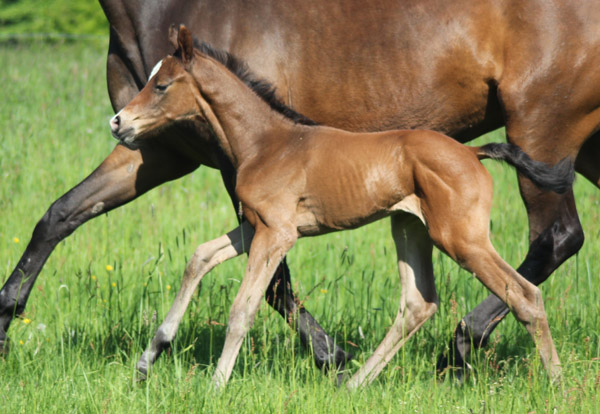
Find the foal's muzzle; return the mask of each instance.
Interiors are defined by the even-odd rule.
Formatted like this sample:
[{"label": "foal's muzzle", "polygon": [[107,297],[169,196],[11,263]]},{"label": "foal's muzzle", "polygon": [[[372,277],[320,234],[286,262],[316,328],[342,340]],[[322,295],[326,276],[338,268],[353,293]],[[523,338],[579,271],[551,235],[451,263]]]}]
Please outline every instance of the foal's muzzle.
[{"label": "foal's muzzle", "polygon": [[117,114],[110,119],[110,125],[113,135],[117,136],[121,124],[121,120],[119,114]]},{"label": "foal's muzzle", "polygon": [[118,113],[110,119],[110,122],[109,122],[112,134],[116,139],[123,143],[131,144],[133,140],[134,132],[134,127],[124,127],[121,117]]}]

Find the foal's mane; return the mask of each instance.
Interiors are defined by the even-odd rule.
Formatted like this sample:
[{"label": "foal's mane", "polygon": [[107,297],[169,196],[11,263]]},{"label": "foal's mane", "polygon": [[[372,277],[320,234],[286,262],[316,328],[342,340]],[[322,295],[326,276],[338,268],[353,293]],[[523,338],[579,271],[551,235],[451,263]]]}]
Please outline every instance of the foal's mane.
[{"label": "foal's mane", "polygon": [[306,125],[317,125],[316,122],[297,112],[282,102],[277,95],[275,87],[269,82],[263,79],[257,78],[250,70],[246,63],[228,52],[216,49],[204,42],[200,42],[194,38],[194,47],[202,53],[218,61],[241,80],[249,87],[274,110],[296,123]]}]

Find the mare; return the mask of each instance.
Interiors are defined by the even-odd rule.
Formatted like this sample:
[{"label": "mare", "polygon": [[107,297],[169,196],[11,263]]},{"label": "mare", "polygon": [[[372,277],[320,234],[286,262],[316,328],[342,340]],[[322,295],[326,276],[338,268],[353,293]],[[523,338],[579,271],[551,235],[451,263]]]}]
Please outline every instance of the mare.
[{"label": "mare", "polygon": [[[257,75],[273,83],[285,102],[319,123],[354,131],[374,131],[403,128],[435,129],[463,142],[505,125],[508,141],[517,144],[535,159],[553,164],[566,157],[576,160],[575,169],[596,185],[600,185],[600,52],[600,9],[595,1],[495,0],[346,0],[342,1],[222,0],[162,0],[157,2],[134,0],[99,0],[111,25],[107,64],[108,91],[115,112],[123,108],[142,89],[155,63],[172,50],[164,34],[172,22],[184,22],[198,38],[245,60]],[[128,202],[160,184],[187,174],[202,165],[219,169],[237,210],[233,167],[219,149],[196,151],[197,141],[184,126],[168,128],[142,148],[134,151],[120,144],[92,174],[53,203],[35,227],[29,244],[0,292],[0,349],[8,349],[7,331],[13,318],[22,313],[38,275],[56,245],[88,220]],[[524,176],[519,176],[520,189],[528,212],[530,249],[517,271],[537,285],[580,248],[584,238],[571,190],[561,195],[536,189]],[[331,361],[341,366],[347,356],[337,347],[330,349],[333,340],[323,332],[305,309],[297,305],[289,285],[289,273],[281,271],[276,274],[277,295],[269,295],[266,300],[298,328],[303,344],[311,340],[317,364],[326,366]],[[460,322],[446,358],[440,358],[440,369],[451,363],[462,367],[472,345],[481,346],[509,309],[492,294]]]},{"label": "mare", "polygon": [[483,158],[505,159],[535,183],[548,189],[564,192],[571,187],[573,175],[572,164],[567,158],[553,169],[533,160],[512,144],[491,144],[481,147],[467,147],[439,133],[426,130],[397,130],[375,133],[353,133],[330,127],[300,124],[271,107],[220,62],[194,48],[191,34],[183,25],[177,30],[172,28],[170,37],[177,52],[162,60],[148,83],[130,103],[110,120],[112,134],[125,145],[140,147],[158,130],[170,124],[185,123],[191,128],[213,131],[211,139],[216,141],[236,170],[236,193],[247,221],[226,235],[199,246],[188,264],[174,304],[138,363],[138,368],[144,376],[160,352],[173,340],[180,322],[198,283],[215,265],[249,251],[248,264],[239,290],[230,311],[225,344],[213,378],[216,387],[223,387],[231,375],[237,355],[277,267],[298,238],[358,227],[390,215],[398,259],[402,291],[399,309],[394,323],[374,353],[350,380],[347,387],[352,388],[371,382],[402,346],[437,310],[438,302],[434,281],[431,255],[433,244],[470,272],[507,305],[529,332],[537,346],[543,363],[553,380],[560,377],[560,363],[549,329],[540,290],[521,276],[500,257],[489,240],[489,216],[492,199],[492,180],[479,160]]}]

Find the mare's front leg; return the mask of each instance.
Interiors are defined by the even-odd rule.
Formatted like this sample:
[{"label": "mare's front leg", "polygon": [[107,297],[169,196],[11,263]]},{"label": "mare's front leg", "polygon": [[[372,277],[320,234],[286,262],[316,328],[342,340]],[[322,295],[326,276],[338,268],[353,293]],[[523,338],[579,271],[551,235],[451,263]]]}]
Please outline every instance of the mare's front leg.
[{"label": "mare's front leg", "polygon": [[295,243],[297,237],[295,228],[286,228],[282,226],[274,229],[259,224],[250,248],[249,258],[244,278],[230,311],[224,347],[216,368],[213,378],[216,387],[221,388],[226,384],[230,377],[243,340],[252,325],[261,300],[264,296],[270,281],[276,269],[285,255]]},{"label": "mare's front leg", "polygon": [[234,230],[214,240],[204,243],[198,247],[186,267],[181,285],[173,304],[166,317],[157,331],[149,347],[145,350],[137,364],[137,368],[140,374],[140,379],[145,379],[148,370],[163,350],[167,348],[176,335],[179,325],[192,297],[193,293],[202,279],[212,268],[225,261],[238,256],[248,251],[255,231],[246,221]]},{"label": "mare's front leg", "polygon": [[321,326],[304,306],[297,301],[292,289],[290,273],[285,257],[274,275],[266,291],[266,302],[275,309],[299,335],[302,344],[305,349],[311,349],[314,356],[314,360],[317,367],[326,371],[330,369],[338,369],[338,385],[341,383],[346,364],[353,356],[349,353],[344,351]]},{"label": "mare's front leg", "polygon": [[34,283],[48,257],[59,242],[88,220],[130,201],[150,189],[166,181],[177,178],[197,168],[197,164],[182,158],[165,148],[157,147],[148,147],[134,152],[119,144],[94,172],[79,184],[53,203],[34,229],[32,237],[16,267],[0,291],[0,350],[8,351],[8,340],[6,333],[13,318],[22,313]]}]

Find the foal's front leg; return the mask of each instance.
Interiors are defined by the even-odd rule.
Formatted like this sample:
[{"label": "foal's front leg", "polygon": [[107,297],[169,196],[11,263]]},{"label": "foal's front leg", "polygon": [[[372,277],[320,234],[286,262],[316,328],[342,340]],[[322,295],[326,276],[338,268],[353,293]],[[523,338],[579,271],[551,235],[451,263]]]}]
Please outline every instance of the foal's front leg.
[{"label": "foal's front leg", "polygon": [[249,250],[255,230],[245,221],[234,230],[227,234],[211,241],[204,243],[198,247],[186,267],[182,283],[171,309],[162,323],[149,346],[141,356],[137,366],[141,379],[146,377],[148,369],[155,361],[164,349],[168,347],[176,335],[179,325],[192,297],[193,293],[204,275],[217,265],[229,259],[236,257]]},{"label": "foal's front leg", "polygon": [[297,238],[295,229],[287,231],[281,229],[273,230],[262,225],[256,231],[250,250],[246,272],[237,295],[231,308],[224,347],[214,375],[213,380],[217,388],[222,388],[227,382],[230,377],[243,340],[253,323],[256,312],[276,269],[286,254],[294,244]]}]

